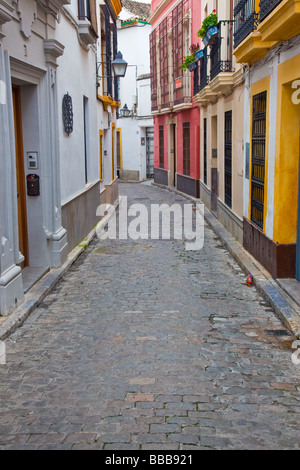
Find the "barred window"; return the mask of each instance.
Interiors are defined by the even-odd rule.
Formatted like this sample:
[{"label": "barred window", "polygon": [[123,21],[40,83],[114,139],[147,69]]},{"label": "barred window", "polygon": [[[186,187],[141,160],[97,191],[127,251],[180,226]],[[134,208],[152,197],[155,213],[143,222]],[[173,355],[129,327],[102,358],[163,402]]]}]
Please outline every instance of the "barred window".
[{"label": "barred window", "polygon": [[190,174],[190,124],[190,122],[183,123],[183,174],[189,176]]},{"label": "barred window", "polygon": [[207,184],[207,118],[204,118],[204,137],[203,141],[204,149],[204,183]]},{"label": "barred window", "polygon": [[163,169],[164,167],[164,127],[165,126],[161,125],[159,127],[159,167]]},{"label": "barred window", "polygon": [[259,228],[263,230],[264,202],[265,165],[266,135],[266,119],[267,97],[267,92],[263,92],[253,97],[252,110],[252,165],[251,188],[251,219]]},{"label": "barred window", "polygon": [[225,158],[225,202],[227,206],[232,207],[232,111],[225,112],[225,125],[224,136]]},{"label": "barred window", "polygon": [[157,98],[157,63],[156,50],[157,44],[156,39],[157,33],[155,29],[150,35],[150,59],[151,81],[151,106],[152,110],[156,110],[157,108],[158,103]]},{"label": "barred window", "polygon": [[168,43],[167,18],[165,18],[159,26],[160,48],[159,47],[160,67],[160,77],[161,99],[161,103],[162,107],[169,105],[169,92],[168,61]]}]

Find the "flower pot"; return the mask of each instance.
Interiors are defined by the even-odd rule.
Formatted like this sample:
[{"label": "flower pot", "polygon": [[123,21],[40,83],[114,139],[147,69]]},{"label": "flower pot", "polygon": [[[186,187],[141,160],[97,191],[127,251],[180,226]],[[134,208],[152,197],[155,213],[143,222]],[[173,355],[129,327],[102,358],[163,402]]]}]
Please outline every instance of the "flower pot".
[{"label": "flower pot", "polygon": [[195,58],[198,60],[204,57],[204,53],[203,50],[199,49],[201,50],[196,51],[194,54]]},{"label": "flower pot", "polygon": [[196,62],[193,62],[188,65],[188,70],[191,71],[195,70],[197,67],[197,66]]},{"label": "flower pot", "polygon": [[206,38],[208,46],[210,44],[211,44],[218,34],[219,30],[218,31],[218,26],[212,26],[207,29],[207,30],[205,38]]}]

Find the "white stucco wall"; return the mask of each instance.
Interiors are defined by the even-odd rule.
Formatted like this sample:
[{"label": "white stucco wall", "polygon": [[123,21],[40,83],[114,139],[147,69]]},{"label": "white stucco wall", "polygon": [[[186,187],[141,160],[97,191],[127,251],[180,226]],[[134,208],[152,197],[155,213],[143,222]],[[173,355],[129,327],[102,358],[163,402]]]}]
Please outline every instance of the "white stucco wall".
[{"label": "white stucco wall", "polygon": [[[97,114],[96,81],[95,53],[91,47],[88,52],[82,48],[78,40],[76,28],[63,14],[57,30],[57,40],[65,46],[64,54],[58,60],[58,102],[62,104],[63,96],[68,92],[72,98],[73,106],[73,131],[69,136],[64,132],[62,119],[59,120],[60,142],[61,194],[62,204],[74,197],[85,189],[85,163],[84,130],[84,110],[83,101],[85,96],[88,100],[88,128],[87,132],[88,146],[88,183],[96,182],[99,178],[98,137]],[[76,0],[72,0],[72,5],[65,8],[71,12],[76,11]]]},{"label": "white stucco wall", "polygon": [[[150,66],[149,43],[149,37],[151,30],[151,26],[138,23],[138,25],[122,28],[119,25],[118,34],[118,48],[122,51],[124,59],[128,62],[128,66],[125,78],[120,80],[120,93],[121,109],[126,103],[130,110],[135,109],[135,117],[123,118],[118,118],[117,127],[122,128],[123,169],[138,171],[141,179],[146,178],[146,128],[153,126],[153,120],[151,116]],[[133,17],[132,13],[123,10],[119,17],[125,19]],[[143,137],[145,141],[145,145],[140,145]]]}]

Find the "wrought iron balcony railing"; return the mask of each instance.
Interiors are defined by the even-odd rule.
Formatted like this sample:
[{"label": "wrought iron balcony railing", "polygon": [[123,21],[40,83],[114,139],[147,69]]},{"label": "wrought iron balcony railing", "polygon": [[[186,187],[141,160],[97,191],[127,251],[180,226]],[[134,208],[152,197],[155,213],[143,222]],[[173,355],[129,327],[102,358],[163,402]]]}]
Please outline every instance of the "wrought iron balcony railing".
[{"label": "wrought iron balcony railing", "polygon": [[233,44],[233,29],[234,21],[230,20],[221,20],[218,26],[219,32],[213,43],[207,46],[203,49],[204,55],[197,64],[197,68],[194,72],[194,96],[205,87],[219,74],[223,72],[233,72],[232,54]]},{"label": "wrought iron balcony railing", "polygon": [[193,96],[195,96],[200,90],[200,68],[198,64],[197,63],[197,67],[194,71],[193,80]]},{"label": "wrought iron balcony railing", "polygon": [[274,10],[276,6],[282,2],[282,0],[261,0],[260,3],[260,22],[261,22]]},{"label": "wrought iron balcony railing", "polygon": [[200,75],[199,91],[200,91],[209,83],[208,66],[208,54],[207,47],[205,47],[204,50],[204,56],[200,61],[199,67]]},{"label": "wrought iron balcony railing", "polygon": [[209,82],[208,63],[208,59],[209,57],[207,47],[203,48],[204,56],[201,60],[197,62],[197,67],[194,71],[194,83],[193,94],[194,96],[207,86]]},{"label": "wrought iron balcony railing", "polygon": [[229,20],[224,20],[219,22],[218,28],[219,30],[218,36],[215,40],[211,47],[210,54],[210,80],[217,76],[220,72],[232,72],[232,45],[233,21]]},{"label": "wrought iron balcony railing", "polygon": [[235,0],[234,11],[235,28],[234,31],[234,47],[236,47],[250,34],[255,31],[259,23],[260,14],[255,11],[255,0]]}]

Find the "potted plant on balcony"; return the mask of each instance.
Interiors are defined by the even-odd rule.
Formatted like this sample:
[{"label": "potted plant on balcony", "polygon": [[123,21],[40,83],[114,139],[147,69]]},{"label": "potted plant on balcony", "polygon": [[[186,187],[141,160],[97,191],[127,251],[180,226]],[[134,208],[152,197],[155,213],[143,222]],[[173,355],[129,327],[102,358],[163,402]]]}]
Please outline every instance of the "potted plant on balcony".
[{"label": "potted plant on balcony", "polygon": [[189,55],[185,57],[184,58],[184,59],[181,66],[182,70],[187,70],[187,69],[191,71],[196,69],[195,68],[197,67],[194,55]]},{"label": "potted plant on balcony", "polygon": [[216,12],[214,8],[213,12],[204,19],[200,30],[197,33],[198,37],[201,37],[205,46],[211,44],[217,35],[218,33],[218,25],[219,21]]},{"label": "potted plant on balcony", "polygon": [[182,70],[187,70],[191,71],[195,70],[197,66],[196,61],[199,60],[198,54],[196,53],[200,52],[199,47],[200,47],[198,42],[197,44],[192,44],[189,49],[191,53],[191,54],[185,57],[184,58],[184,59],[181,66]]},{"label": "potted plant on balcony", "polygon": [[196,62],[204,56],[204,54],[203,50],[200,49],[200,46],[198,42],[197,44],[193,44],[190,46],[190,50],[194,56],[195,60]]}]

